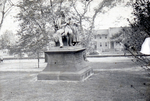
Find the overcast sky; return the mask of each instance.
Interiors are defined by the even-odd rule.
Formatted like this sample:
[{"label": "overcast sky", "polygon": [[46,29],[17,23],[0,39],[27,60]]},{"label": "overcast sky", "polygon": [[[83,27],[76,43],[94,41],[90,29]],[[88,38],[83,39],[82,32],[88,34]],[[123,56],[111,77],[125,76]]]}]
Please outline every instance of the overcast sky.
[{"label": "overcast sky", "polygon": [[[118,4],[116,4],[118,5],[114,7],[109,10],[104,14],[101,14],[97,15],[95,22],[95,29],[106,29],[110,27],[115,27],[128,26],[129,24],[127,20],[127,18],[132,19],[133,19],[133,15],[131,13],[133,12],[133,8],[130,6],[126,7],[125,4],[129,1],[131,0],[123,0],[123,2]],[[95,1],[93,5],[94,6],[98,4],[96,3],[100,0],[95,0]],[[107,7],[106,10],[107,11]]]},{"label": "overcast sky", "polygon": [[[124,4],[126,3],[122,3],[111,9],[106,13],[104,14],[99,14],[96,19],[95,22],[95,29],[106,29],[110,27],[114,27],[127,26],[128,24],[127,20],[125,19],[130,18],[132,18],[132,14],[131,16],[132,11],[132,7],[125,7]],[[0,33],[1,35],[4,31],[5,33],[5,30],[12,30],[15,34],[16,32],[16,31],[18,28],[18,23],[15,19],[14,17],[19,10],[16,10],[18,9],[14,7],[11,11],[11,13],[5,18],[2,29],[1,29]],[[93,0],[93,3],[91,3],[89,10],[92,16],[93,12],[92,9],[97,6],[100,1],[101,0]],[[125,0],[127,1],[129,0]]]}]

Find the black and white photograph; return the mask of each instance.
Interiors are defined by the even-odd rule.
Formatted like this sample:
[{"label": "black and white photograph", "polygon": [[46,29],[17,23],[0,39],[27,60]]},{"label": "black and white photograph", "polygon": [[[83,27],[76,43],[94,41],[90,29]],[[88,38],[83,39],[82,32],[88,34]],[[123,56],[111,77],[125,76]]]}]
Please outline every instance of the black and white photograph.
[{"label": "black and white photograph", "polygon": [[0,0],[0,101],[150,101],[150,0]]}]

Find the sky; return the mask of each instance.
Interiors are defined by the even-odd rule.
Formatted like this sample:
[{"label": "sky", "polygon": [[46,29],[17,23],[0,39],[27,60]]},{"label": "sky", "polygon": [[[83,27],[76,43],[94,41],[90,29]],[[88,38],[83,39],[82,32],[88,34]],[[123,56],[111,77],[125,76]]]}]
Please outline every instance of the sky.
[{"label": "sky", "polygon": [[108,13],[104,14],[99,14],[96,19],[95,22],[95,29],[106,29],[110,27],[115,27],[128,26],[129,24],[127,20],[127,18],[132,19],[133,17],[132,13],[131,15],[132,11],[132,8],[130,7],[126,7],[119,5],[119,6],[112,8]]},{"label": "sky", "polygon": [[[128,26],[128,23],[126,19],[128,18],[132,18],[132,14],[131,16],[132,11],[132,7],[126,7],[124,6],[125,2],[121,4],[119,4],[115,7],[111,9],[106,13],[102,14],[98,14],[98,15],[95,20],[95,29],[106,29],[110,27],[115,27]],[[15,7],[14,7],[9,14],[10,15],[7,15],[4,21],[2,29],[0,31],[0,35],[4,33],[6,30],[10,30],[14,33],[16,33],[18,28],[19,28],[18,24],[19,24],[15,18],[13,17],[20,11]],[[93,0],[93,1],[90,6],[89,11],[89,16],[90,14],[92,15],[94,11],[93,12],[93,8],[97,7],[98,3],[102,0]],[[15,3],[17,1],[15,0],[13,1],[11,1]],[[125,0],[127,1],[129,0]],[[80,5],[79,6],[80,8]],[[106,10],[107,12],[107,9]]]},{"label": "sky", "polygon": [[[108,9],[108,8],[105,9],[106,13],[102,14],[98,14],[95,20],[95,29],[107,29],[111,27],[118,27],[129,26],[129,24],[127,20],[128,17],[131,21],[133,19],[133,15],[131,13],[133,12],[133,8],[130,6],[126,7],[125,4],[129,1],[131,0],[123,0],[123,2],[121,3],[119,3],[114,7],[109,10]],[[95,0],[95,3],[94,1],[93,7],[96,7],[98,5],[98,1],[100,0]]]}]

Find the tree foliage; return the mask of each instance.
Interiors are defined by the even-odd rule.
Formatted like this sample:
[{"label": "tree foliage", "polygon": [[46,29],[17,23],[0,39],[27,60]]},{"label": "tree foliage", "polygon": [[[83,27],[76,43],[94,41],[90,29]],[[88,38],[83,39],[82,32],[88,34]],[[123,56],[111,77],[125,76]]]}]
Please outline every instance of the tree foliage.
[{"label": "tree foliage", "polygon": [[36,52],[37,50],[35,49],[41,49],[39,48],[43,47],[44,43],[48,42],[47,41],[47,35],[48,37],[46,30],[45,32],[46,21],[49,19],[45,19],[46,13],[42,13],[44,12],[43,8],[44,8],[41,3],[41,1],[35,1],[37,0],[33,1],[25,0],[26,1],[22,1],[24,2],[20,4],[20,14],[19,12],[18,17],[21,22],[20,26],[21,28],[18,32],[19,37],[21,37],[21,38],[18,43],[20,47],[23,51],[27,50],[25,51],[29,51],[31,50]]},{"label": "tree foliage", "polygon": [[[137,60],[139,64],[140,62],[140,65],[144,65],[141,63],[147,64],[145,65],[149,65],[150,60],[143,54],[140,53],[141,47],[145,39],[145,38],[150,37],[150,0],[135,0],[132,5],[134,10],[133,11],[134,19],[132,20],[126,19],[129,21],[130,25],[130,27],[124,28],[123,27],[121,32],[117,34],[118,40],[120,40],[120,42],[124,44],[125,49],[127,49]],[[113,39],[117,37],[115,36],[114,36]]]},{"label": "tree foliage", "polygon": [[11,31],[7,30],[6,30],[4,34],[0,36],[0,49],[8,49],[13,46],[15,45],[15,37],[13,33]]},{"label": "tree foliage", "polygon": [[[49,34],[50,34],[54,33],[52,32],[54,27],[54,22],[59,13],[57,10],[59,9],[57,4],[58,1],[54,1],[56,2],[50,0],[50,5],[45,5],[43,1],[41,0],[37,0],[29,1],[31,0],[26,0],[22,2],[20,2],[20,12],[17,17],[18,17],[21,22],[20,26],[21,28],[18,32],[18,34],[20,38],[19,43],[18,42],[19,48],[23,51],[31,51],[36,52],[45,48],[49,40]],[[59,0],[60,2],[62,1],[60,0]],[[54,8],[56,7],[57,9]]]},{"label": "tree foliage", "polygon": [[145,38],[150,36],[150,1],[148,0],[136,0],[133,4],[133,9],[134,7],[133,14],[135,17],[133,21],[130,21],[128,20],[130,24],[132,29],[130,29],[130,34],[128,36],[129,39],[128,39],[129,44],[127,44],[131,47],[133,47],[137,50],[135,51],[139,51],[141,48],[141,46]]},{"label": "tree foliage", "polygon": [[[134,15],[134,19],[132,20],[126,19],[129,21],[130,27],[123,27],[121,32],[120,32],[115,36],[112,37],[112,39],[115,38],[120,37],[120,42],[122,41],[122,43],[126,45],[129,48],[131,48],[136,51],[140,51],[141,47],[142,44],[145,38],[150,36],[150,1],[148,0],[135,0],[137,1],[133,2],[132,7],[133,5],[133,12],[132,14]],[[123,39],[123,41],[121,40]]]},{"label": "tree foliage", "polygon": [[136,26],[139,30],[140,27],[140,30],[145,32],[146,34],[150,36],[150,1],[148,0],[135,0],[137,1],[133,4],[134,10],[133,15],[134,13],[135,18],[133,23],[131,23],[131,25],[135,30]]}]

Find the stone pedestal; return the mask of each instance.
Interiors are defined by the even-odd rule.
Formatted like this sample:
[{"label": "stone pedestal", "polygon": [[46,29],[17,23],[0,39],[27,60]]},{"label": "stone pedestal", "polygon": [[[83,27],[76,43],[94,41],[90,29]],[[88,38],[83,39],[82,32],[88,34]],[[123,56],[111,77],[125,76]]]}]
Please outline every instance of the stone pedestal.
[{"label": "stone pedestal", "polygon": [[37,76],[38,80],[58,80],[75,81],[82,81],[87,78],[93,74],[93,72],[92,68],[89,67],[84,59],[83,54],[84,56],[83,51],[84,53],[85,49],[80,47],[75,47],[75,46],[73,47],[62,47],[64,48],[55,47],[49,51],[46,51],[45,54],[47,54],[48,58],[47,65],[45,69]]}]

